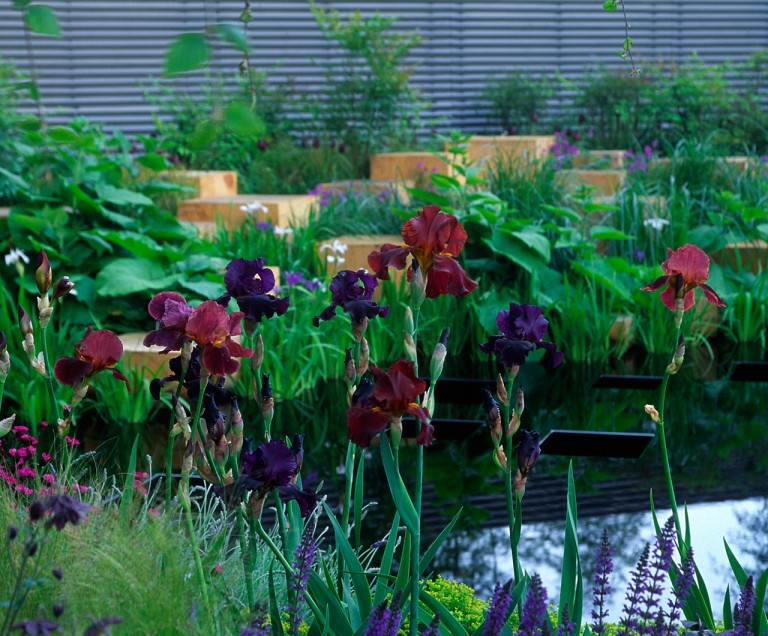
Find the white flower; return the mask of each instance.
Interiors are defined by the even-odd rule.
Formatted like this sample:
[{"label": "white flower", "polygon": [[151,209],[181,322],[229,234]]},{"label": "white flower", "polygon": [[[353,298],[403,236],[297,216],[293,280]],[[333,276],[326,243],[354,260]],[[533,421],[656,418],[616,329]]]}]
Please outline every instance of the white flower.
[{"label": "white flower", "polygon": [[254,201],[252,203],[240,206],[240,210],[250,215],[254,212],[260,211],[266,214],[269,212],[267,207],[263,205],[260,201]]},{"label": "white flower", "polygon": [[293,230],[290,228],[286,228],[275,226],[273,230],[274,235],[278,236],[282,236],[289,235],[293,233]]},{"label": "white flower", "polygon": [[650,227],[655,230],[658,231],[662,230],[667,224],[668,226],[670,222],[669,220],[657,217],[652,217],[643,221],[643,226]]},{"label": "white flower", "polygon": [[339,241],[338,239],[334,239],[332,243],[326,243],[322,244],[319,248],[321,252],[329,250],[335,254],[344,254],[348,249],[348,245]]},{"label": "white flower", "polygon": [[5,255],[4,259],[7,266],[13,265],[22,260],[24,264],[29,264],[30,260],[23,251],[17,248],[13,248],[9,253]]},{"label": "white flower", "polygon": [[337,263],[341,264],[345,262],[345,258],[341,256],[334,256],[330,254],[326,256],[326,261],[329,263]]}]

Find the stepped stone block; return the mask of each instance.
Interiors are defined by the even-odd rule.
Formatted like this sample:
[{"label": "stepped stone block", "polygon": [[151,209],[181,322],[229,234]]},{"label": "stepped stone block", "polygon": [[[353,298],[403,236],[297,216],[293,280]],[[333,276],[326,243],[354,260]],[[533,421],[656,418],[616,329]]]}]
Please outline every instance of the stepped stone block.
[{"label": "stepped stone block", "polygon": [[193,188],[197,191],[193,196],[197,198],[203,198],[229,196],[237,195],[237,171],[210,171],[190,170],[188,171],[172,171],[166,174],[171,181],[187,187]]},{"label": "stepped stone block", "polygon": [[573,167],[577,169],[588,168],[623,169],[625,165],[625,157],[626,151],[622,150],[595,150],[591,151],[584,151],[572,157],[572,161]]},{"label": "stepped stone block", "polygon": [[435,173],[448,175],[452,172],[449,164],[450,156],[446,153],[441,153],[440,156],[430,152],[390,152],[371,155],[370,160],[370,181],[422,181],[428,179],[430,174]]},{"label": "stepped stone block", "polygon": [[318,200],[315,195],[245,194],[241,195],[191,199],[180,203],[176,214],[180,220],[192,222],[214,222],[220,219],[228,229],[234,229],[253,219],[254,222],[270,222],[274,227],[286,228],[292,224],[306,224],[311,206]]},{"label": "stepped stone block", "polygon": [[350,192],[368,194],[378,194],[382,193],[387,196],[394,195],[402,204],[408,204],[410,196],[407,190],[408,187],[413,187],[414,183],[412,180],[406,181],[402,181],[362,179],[363,180],[351,180],[322,183],[312,191],[322,197],[324,192],[332,191],[337,192]]},{"label": "stepped stone block", "polygon": [[563,170],[558,173],[558,177],[562,186],[572,190],[575,190],[583,186],[591,188],[594,196],[610,196],[614,195],[623,187],[626,175],[626,172],[622,170],[598,170],[572,169],[570,170]]},{"label": "stepped stone block", "polygon": [[550,149],[557,139],[552,135],[538,136],[488,136],[476,135],[471,137],[468,143],[468,156],[471,161],[482,161],[489,165],[494,165],[500,156],[508,160],[528,160],[543,159],[547,157]]},{"label": "stepped stone block", "polygon": [[738,271],[749,271],[753,273],[758,273],[768,268],[768,243],[763,240],[752,240],[726,244],[721,250],[713,254],[713,258],[718,264],[730,267]]}]

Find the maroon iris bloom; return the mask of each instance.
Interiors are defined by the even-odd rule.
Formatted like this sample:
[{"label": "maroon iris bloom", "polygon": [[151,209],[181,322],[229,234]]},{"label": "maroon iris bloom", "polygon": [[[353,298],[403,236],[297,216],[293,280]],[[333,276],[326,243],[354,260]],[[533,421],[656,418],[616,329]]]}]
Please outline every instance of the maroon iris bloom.
[{"label": "maroon iris bloom", "polygon": [[[441,212],[437,205],[428,205],[418,212],[418,216],[407,221],[402,228],[403,245],[385,244],[368,256],[368,263],[378,277],[384,280],[389,279],[388,270],[389,265],[403,270],[407,265],[407,256],[412,255],[426,278],[425,297],[434,298],[444,294],[463,296],[477,288],[477,283],[468,277],[456,259],[466,243],[467,234],[455,216]],[[410,267],[407,274],[410,281],[411,272]]]},{"label": "maroon iris bloom", "polygon": [[260,445],[252,452],[244,452],[241,457],[242,463],[240,487],[254,492],[254,496],[263,500],[269,492],[276,490],[284,501],[294,500],[298,503],[302,516],[306,517],[315,507],[317,500],[316,493],[308,488],[301,491],[293,482],[298,473],[303,455],[303,446],[300,439],[295,439],[294,444],[290,449],[282,440],[273,439]]},{"label": "maroon iris bloom", "polygon": [[487,342],[480,345],[480,349],[486,353],[495,353],[502,365],[508,369],[522,365],[531,351],[535,348],[543,348],[547,351],[543,362],[551,369],[562,363],[563,353],[557,351],[557,344],[543,340],[549,322],[543,316],[543,309],[537,306],[510,302],[509,310],[501,310],[497,315],[497,323],[502,335],[491,336]]},{"label": "maroon iris bloom", "polygon": [[713,289],[706,282],[709,276],[710,259],[704,251],[692,244],[688,244],[674,251],[668,247],[668,259],[661,264],[664,275],[658,278],[651,284],[640,289],[644,291],[654,291],[666,285],[661,295],[662,302],[672,311],[676,311],[676,299],[683,299],[683,311],[689,310],[694,304],[694,288],[699,287],[704,293],[706,298],[709,302],[721,307],[727,306]]},{"label": "maroon iris bloom", "polygon": [[246,323],[248,329],[252,329],[264,318],[270,319],[274,314],[281,315],[286,314],[289,304],[289,297],[278,298],[270,293],[275,287],[275,278],[273,273],[269,268],[265,267],[266,259],[260,258],[249,260],[240,258],[232,260],[227,266],[224,280],[227,291],[216,301],[220,304],[226,306],[230,299],[234,298],[244,315]]},{"label": "maroon iris bloom", "polygon": [[73,386],[83,384],[97,373],[106,370],[110,371],[115,378],[124,382],[130,392],[130,386],[128,380],[115,366],[122,356],[123,346],[120,340],[112,331],[105,329],[93,331],[91,327],[88,327],[86,334],[74,347],[76,356],[60,358],[54,366],[54,375],[61,384]]},{"label": "maroon iris bloom", "polygon": [[523,438],[516,449],[516,455],[518,464],[518,468],[522,476],[525,477],[531,472],[539,457],[540,453],[540,448],[539,444],[540,434],[536,431],[530,431],[526,429],[521,429],[521,433]]},{"label": "maroon iris bloom", "polygon": [[183,296],[174,292],[163,292],[158,294],[150,301],[148,309],[151,316],[160,322],[160,328],[149,333],[144,340],[144,346],[156,345],[165,347],[163,353],[175,350],[180,350],[185,342],[193,341],[201,347],[203,364],[211,375],[223,375],[234,373],[239,367],[239,363],[235,358],[252,356],[254,351],[243,347],[232,340],[232,336],[240,334],[243,312],[235,312],[230,315],[224,308],[215,301],[209,300],[194,308],[189,306]]},{"label": "maroon iris bloom", "polygon": [[394,364],[385,372],[374,365],[370,368],[376,382],[363,381],[353,396],[352,404],[347,413],[347,420],[350,440],[362,447],[368,447],[373,437],[384,431],[391,422],[399,420],[405,413],[416,416],[421,423],[421,427],[417,442],[423,445],[430,445],[434,439],[429,413],[417,403],[417,399],[426,389],[426,383],[415,375],[413,362],[407,361],[403,358]]},{"label": "maroon iris bloom", "polygon": [[313,318],[313,325],[318,326],[321,320],[331,320],[336,314],[336,309],[340,307],[351,316],[353,325],[359,325],[369,318],[380,316],[384,319],[389,313],[389,306],[381,306],[372,300],[373,293],[378,283],[375,276],[362,269],[356,271],[344,270],[337,273],[330,282],[331,304],[322,311],[320,315]]}]

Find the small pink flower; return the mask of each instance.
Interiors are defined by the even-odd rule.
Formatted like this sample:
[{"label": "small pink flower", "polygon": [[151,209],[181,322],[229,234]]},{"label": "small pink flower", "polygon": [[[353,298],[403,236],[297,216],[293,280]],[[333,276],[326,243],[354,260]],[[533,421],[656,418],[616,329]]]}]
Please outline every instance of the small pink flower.
[{"label": "small pink flower", "polygon": [[16,486],[16,490],[21,493],[25,495],[31,495],[33,494],[33,490],[23,485],[20,484]]},{"label": "small pink flower", "polygon": [[214,567],[215,572],[219,574],[222,574],[223,572],[223,567],[220,563],[216,563],[216,564]]},{"label": "small pink flower", "polygon": [[55,483],[55,476],[49,473],[47,473],[42,476],[43,481],[47,482],[45,483],[51,484]]},{"label": "small pink flower", "polygon": [[29,429],[28,428],[28,427],[21,425],[20,425],[13,427],[13,429],[12,430],[14,434],[20,434],[27,433]]},{"label": "small pink flower", "polygon": [[148,510],[149,514],[156,517],[160,515],[160,512],[158,508],[149,508]]},{"label": "small pink flower", "polygon": [[16,473],[18,477],[27,478],[32,478],[36,476],[36,471],[32,468],[27,466],[23,466],[17,469]]},{"label": "small pink flower", "polygon": [[72,446],[76,446],[80,444],[79,440],[73,437],[67,436],[66,435],[65,440],[68,444]]},{"label": "small pink flower", "polygon": [[48,422],[46,421],[41,421],[40,423],[40,427],[43,428],[47,428],[48,426]]},{"label": "small pink flower", "polygon": [[53,457],[49,454],[44,452],[42,454],[42,458],[45,462],[49,462],[52,458]]}]

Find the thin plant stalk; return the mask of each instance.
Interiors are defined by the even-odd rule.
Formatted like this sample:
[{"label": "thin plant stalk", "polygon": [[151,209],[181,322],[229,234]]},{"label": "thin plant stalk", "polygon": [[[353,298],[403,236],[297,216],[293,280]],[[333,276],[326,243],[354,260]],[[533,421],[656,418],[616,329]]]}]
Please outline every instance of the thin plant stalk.
[{"label": "thin plant stalk", "polygon": [[[49,395],[54,412],[56,421],[60,420],[60,412],[55,390],[53,383],[52,368],[50,364],[48,343],[47,342],[47,330],[44,326],[41,330],[42,349],[46,373],[46,383]],[[37,422],[33,419],[31,423],[33,436],[37,437],[38,433],[37,426]]]},{"label": "thin plant stalk", "polygon": [[[195,563],[196,572],[201,589],[201,593],[204,605],[209,616],[213,619],[213,614],[208,593],[207,583],[200,554],[199,544],[197,538],[197,536],[192,517],[191,504],[188,498],[189,489],[186,497],[180,497],[184,510],[192,549]],[[187,482],[187,488],[189,481],[188,474],[185,478]]]},{"label": "thin plant stalk", "polygon": [[[420,589],[419,573],[420,557],[420,536],[423,478],[423,446],[417,443],[416,470],[414,492],[414,505],[416,512],[417,531],[411,535],[411,595],[410,618],[410,636],[418,636],[419,593]],[[412,335],[415,352],[414,359],[414,376],[419,377],[418,364],[418,323],[420,311],[418,303],[413,310],[413,331]]]}]

